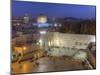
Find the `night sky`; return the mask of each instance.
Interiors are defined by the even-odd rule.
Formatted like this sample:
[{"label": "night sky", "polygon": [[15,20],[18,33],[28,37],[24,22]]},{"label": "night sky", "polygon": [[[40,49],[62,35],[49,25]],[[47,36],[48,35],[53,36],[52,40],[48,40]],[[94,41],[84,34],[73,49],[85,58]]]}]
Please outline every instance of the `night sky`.
[{"label": "night sky", "polygon": [[12,16],[22,16],[27,13],[27,14],[32,15],[32,17],[36,18],[39,14],[43,14],[50,18],[52,17],[57,18],[72,17],[77,18],[88,19],[95,18],[96,11],[96,7],[94,6],[79,5],[66,4],[62,4],[48,3],[33,2],[18,1],[13,1],[12,4]]}]

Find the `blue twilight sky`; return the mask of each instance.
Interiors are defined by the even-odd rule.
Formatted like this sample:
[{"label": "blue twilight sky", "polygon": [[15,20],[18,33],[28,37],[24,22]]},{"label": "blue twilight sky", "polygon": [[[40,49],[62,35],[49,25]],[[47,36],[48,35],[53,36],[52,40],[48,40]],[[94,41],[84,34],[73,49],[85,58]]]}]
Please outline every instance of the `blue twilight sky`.
[{"label": "blue twilight sky", "polygon": [[48,17],[60,18],[69,17],[80,18],[84,19],[88,19],[95,18],[96,16],[96,7],[94,6],[79,5],[65,4],[48,3],[34,2],[17,1],[13,1],[12,4],[12,16],[22,16],[27,13],[28,14],[35,18],[40,14],[43,14],[47,16]]}]

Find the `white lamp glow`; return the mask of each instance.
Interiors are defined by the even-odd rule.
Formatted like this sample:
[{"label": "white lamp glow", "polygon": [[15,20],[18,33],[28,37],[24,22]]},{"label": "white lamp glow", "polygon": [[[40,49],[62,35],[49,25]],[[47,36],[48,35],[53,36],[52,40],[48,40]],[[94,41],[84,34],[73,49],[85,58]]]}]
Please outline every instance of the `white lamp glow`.
[{"label": "white lamp glow", "polygon": [[40,34],[46,34],[46,31],[40,31]]}]

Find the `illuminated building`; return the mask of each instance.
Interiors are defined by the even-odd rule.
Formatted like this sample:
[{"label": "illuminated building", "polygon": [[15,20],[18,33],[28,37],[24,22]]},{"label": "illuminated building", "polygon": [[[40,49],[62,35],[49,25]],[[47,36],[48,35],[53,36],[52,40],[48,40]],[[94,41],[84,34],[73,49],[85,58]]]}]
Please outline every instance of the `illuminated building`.
[{"label": "illuminated building", "polygon": [[25,13],[24,19],[24,23],[29,23],[29,16],[26,14]]}]

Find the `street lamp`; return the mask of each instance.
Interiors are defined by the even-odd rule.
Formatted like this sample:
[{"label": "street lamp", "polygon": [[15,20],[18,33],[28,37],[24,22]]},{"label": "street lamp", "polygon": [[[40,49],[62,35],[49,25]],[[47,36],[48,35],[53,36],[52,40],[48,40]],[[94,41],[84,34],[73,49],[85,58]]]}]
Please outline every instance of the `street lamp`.
[{"label": "street lamp", "polygon": [[23,49],[24,50],[28,49],[24,46],[22,47]]},{"label": "street lamp", "polygon": [[27,48],[28,47],[24,46],[22,48],[22,55],[24,52]]},{"label": "street lamp", "polygon": [[55,22],[54,26],[57,27],[57,24]]},{"label": "street lamp", "polygon": [[40,46],[42,46],[43,42],[41,38],[39,41]]}]

